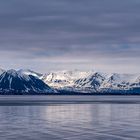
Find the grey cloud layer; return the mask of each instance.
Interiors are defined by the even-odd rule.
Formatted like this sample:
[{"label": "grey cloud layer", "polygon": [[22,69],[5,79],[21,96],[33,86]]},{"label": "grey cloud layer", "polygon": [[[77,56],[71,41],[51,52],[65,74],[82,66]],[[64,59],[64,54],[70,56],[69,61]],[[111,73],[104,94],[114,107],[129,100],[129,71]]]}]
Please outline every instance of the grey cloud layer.
[{"label": "grey cloud layer", "polygon": [[[94,64],[93,59],[104,59],[108,60],[112,58],[112,57],[116,59],[121,58],[122,60],[128,58],[128,60],[133,59],[140,60],[139,54],[140,52],[140,15],[139,17],[140,9],[140,0],[10,0],[6,1],[2,0],[0,2],[0,48],[2,52],[3,50],[5,55],[8,54],[13,60],[17,58],[24,62],[27,59],[42,59],[42,66],[45,59],[52,61],[57,58],[60,62],[65,59],[69,64],[71,57],[74,59],[71,63],[75,60],[75,62],[84,62],[84,60]],[[2,55],[0,58],[1,59],[5,58]],[[120,64],[121,67],[121,61]]]}]

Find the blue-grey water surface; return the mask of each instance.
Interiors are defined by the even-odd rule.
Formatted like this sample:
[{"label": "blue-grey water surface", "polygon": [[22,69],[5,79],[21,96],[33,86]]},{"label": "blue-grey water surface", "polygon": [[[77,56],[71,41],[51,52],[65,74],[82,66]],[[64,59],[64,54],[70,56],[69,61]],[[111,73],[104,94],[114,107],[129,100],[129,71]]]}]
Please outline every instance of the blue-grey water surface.
[{"label": "blue-grey water surface", "polygon": [[99,103],[71,104],[56,104],[34,105],[27,105],[17,106],[13,104],[12,106],[5,105],[0,107],[0,140],[140,140],[140,104],[114,104],[110,103],[106,104]]}]

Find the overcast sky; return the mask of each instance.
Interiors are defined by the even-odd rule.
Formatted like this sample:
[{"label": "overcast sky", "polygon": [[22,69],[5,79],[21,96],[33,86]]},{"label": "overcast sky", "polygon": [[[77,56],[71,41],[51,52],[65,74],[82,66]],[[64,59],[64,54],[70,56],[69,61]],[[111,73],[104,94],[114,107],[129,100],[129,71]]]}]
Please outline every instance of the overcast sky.
[{"label": "overcast sky", "polygon": [[44,73],[53,70],[61,70],[63,69],[68,70],[72,69],[89,70],[97,70],[105,72],[135,73],[140,73],[140,0],[0,0],[0,67],[6,69],[13,68],[17,69],[22,68],[29,68]]}]

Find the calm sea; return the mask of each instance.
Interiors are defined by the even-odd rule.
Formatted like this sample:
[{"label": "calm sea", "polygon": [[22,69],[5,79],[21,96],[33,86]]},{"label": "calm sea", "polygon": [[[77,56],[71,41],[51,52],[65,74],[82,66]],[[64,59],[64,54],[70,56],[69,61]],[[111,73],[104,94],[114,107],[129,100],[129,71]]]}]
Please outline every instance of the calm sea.
[{"label": "calm sea", "polygon": [[52,104],[54,103],[46,104],[34,105],[22,104],[23,105],[12,104],[12,106],[8,104],[0,105],[0,140],[140,140],[140,104],[130,103],[101,103],[103,102],[95,103],[87,102],[83,104],[82,103],[78,103]]}]

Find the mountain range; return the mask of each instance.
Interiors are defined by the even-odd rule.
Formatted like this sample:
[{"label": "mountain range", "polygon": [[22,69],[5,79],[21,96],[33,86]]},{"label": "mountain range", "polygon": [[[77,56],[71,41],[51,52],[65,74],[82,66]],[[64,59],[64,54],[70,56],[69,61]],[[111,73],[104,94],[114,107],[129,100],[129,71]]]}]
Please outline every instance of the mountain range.
[{"label": "mountain range", "polygon": [[140,74],[123,74],[113,73],[111,74],[103,73],[95,71],[87,71],[89,72],[75,70],[73,71],[60,71],[50,72],[45,74],[41,74],[28,69],[12,70],[13,69],[5,71],[7,70],[0,69],[0,93],[3,94],[60,94],[67,94],[71,93],[76,94],[80,93],[89,94],[139,94],[140,92]]},{"label": "mountain range", "polygon": [[104,94],[113,93],[132,93],[136,94],[140,93],[140,74],[120,74],[116,73],[108,74],[94,71],[84,72],[79,71],[75,70],[77,71],[66,71],[54,72],[43,75],[42,80],[50,86],[60,91],[65,91],[69,92],[70,91],[74,92],[91,93],[106,93]]}]

